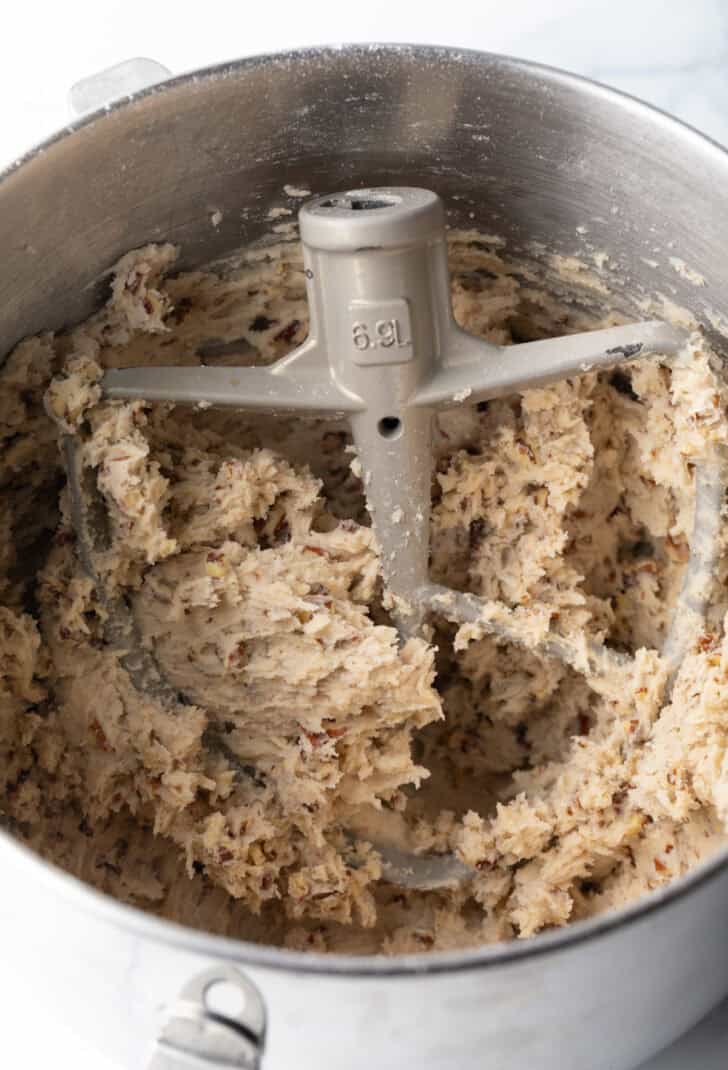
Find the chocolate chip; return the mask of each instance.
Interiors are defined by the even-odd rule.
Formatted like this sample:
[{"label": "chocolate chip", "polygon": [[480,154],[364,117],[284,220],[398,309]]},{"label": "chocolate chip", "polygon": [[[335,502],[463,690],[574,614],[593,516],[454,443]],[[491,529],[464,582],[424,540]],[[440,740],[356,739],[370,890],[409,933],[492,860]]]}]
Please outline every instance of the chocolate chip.
[{"label": "chocolate chip", "polygon": [[250,330],[256,332],[262,332],[267,330],[271,327],[275,325],[277,321],[270,319],[264,315],[257,315],[251,322],[249,326]]},{"label": "chocolate chip", "polygon": [[490,529],[488,524],[481,518],[476,518],[469,524],[469,544],[471,549],[475,549],[480,545]]},{"label": "chocolate chip", "polygon": [[283,328],[275,335],[274,340],[284,342],[289,344],[293,342],[295,336],[300,326],[300,321],[297,319],[293,319],[287,326]]},{"label": "chocolate chip", "polygon": [[640,401],[639,397],[633,389],[630,377],[622,371],[614,371],[609,378],[609,384],[619,393],[629,398],[634,401]]}]

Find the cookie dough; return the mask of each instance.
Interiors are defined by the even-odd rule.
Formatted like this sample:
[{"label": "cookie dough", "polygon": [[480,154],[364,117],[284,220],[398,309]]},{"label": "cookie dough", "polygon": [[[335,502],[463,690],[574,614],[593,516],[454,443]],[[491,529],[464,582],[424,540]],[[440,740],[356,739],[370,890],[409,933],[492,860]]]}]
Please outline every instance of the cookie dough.
[{"label": "cookie dough", "polygon": [[[667,670],[659,655],[688,557],[696,462],[728,440],[727,395],[718,360],[697,332],[680,355],[589,374],[502,401],[462,406],[437,418],[432,539],[432,578],[518,609],[527,646],[515,647],[435,619],[430,636],[401,643],[384,607],[377,552],[347,428],[339,423],[101,400],[98,380],[104,368],[141,364],[270,364],[303,340],[307,329],[304,277],[297,250],[291,243],[247,254],[236,266],[174,275],[175,248],[149,245],[118,262],[106,307],[78,328],[25,340],[0,370],[0,810],[7,827],[47,859],[119,899],[187,925],[301,949],[390,953],[465,946],[520,937],[620,906],[678,876],[727,842],[728,806],[728,646],[723,625],[726,566],[720,563],[710,617],[697,631],[666,706],[662,699]],[[468,329],[498,343],[620,322],[605,285],[576,261],[555,265],[560,287],[507,260],[496,241],[463,232],[450,241],[455,318]],[[172,703],[137,690],[108,634],[106,602],[78,562],[59,440],[74,435],[107,507],[109,541],[96,563],[106,591],[128,602],[143,640],[177,694]],[[379,857],[362,830],[385,824],[420,850],[455,851],[477,871],[473,880],[449,892],[406,893],[381,881]],[[601,684],[527,647],[545,627],[598,640],[635,655],[631,672]],[[583,312],[585,290],[606,309],[598,318]]]}]

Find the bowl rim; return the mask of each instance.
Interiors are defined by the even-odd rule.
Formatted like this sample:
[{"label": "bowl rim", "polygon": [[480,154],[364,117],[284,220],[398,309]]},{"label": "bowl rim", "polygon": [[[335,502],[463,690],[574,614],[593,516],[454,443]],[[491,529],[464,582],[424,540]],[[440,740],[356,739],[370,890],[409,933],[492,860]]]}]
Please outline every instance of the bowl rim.
[{"label": "bowl rim", "polygon": [[[529,937],[453,951],[435,951],[386,956],[296,951],[205,932],[154,915],[104,894],[44,859],[0,827],[0,849],[10,852],[27,878],[36,879],[68,902],[134,935],[199,954],[253,966],[299,974],[358,978],[417,977],[479,969],[490,969],[527,962],[603,939],[640,921],[651,918],[698,889],[711,884],[728,871],[728,845],[684,875],[626,905],[597,916]],[[315,46],[253,55],[188,71],[129,95],[78,118],[23,153],[0,171],[0,186],[37,157],[103,119],[158,94],[231,77],[262,67],[283,67],[384,54],[416,62],[439,59],[479,67],[486,65],[537,77],[552,84],[566,86],[640,118],[692,142],[694,149],[721,161],[728,173],[728,150],[688,124],[631,95],[560,68],[487,51],[439,45],[373,42]]]}]

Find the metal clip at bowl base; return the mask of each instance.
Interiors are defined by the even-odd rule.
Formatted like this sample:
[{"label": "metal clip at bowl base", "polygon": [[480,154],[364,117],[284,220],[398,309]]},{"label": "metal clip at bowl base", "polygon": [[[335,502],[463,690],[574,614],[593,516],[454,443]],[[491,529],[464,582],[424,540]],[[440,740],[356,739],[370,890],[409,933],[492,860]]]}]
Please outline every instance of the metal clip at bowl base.
[{"label": "metal clip at bowl base", "polygon": [[[173,1015],[164,1027],[156,1045],[147,1070],[259,1070],[265,1041],[266,1017],[264,1003],[258,990],[239,970],[227,965],[219,965],[199,974],[185,985],[172,1009]],[[228,995],[232,994],[240,1005],[237,1009],[216,1009],[212,993],[224,987]]]}]

